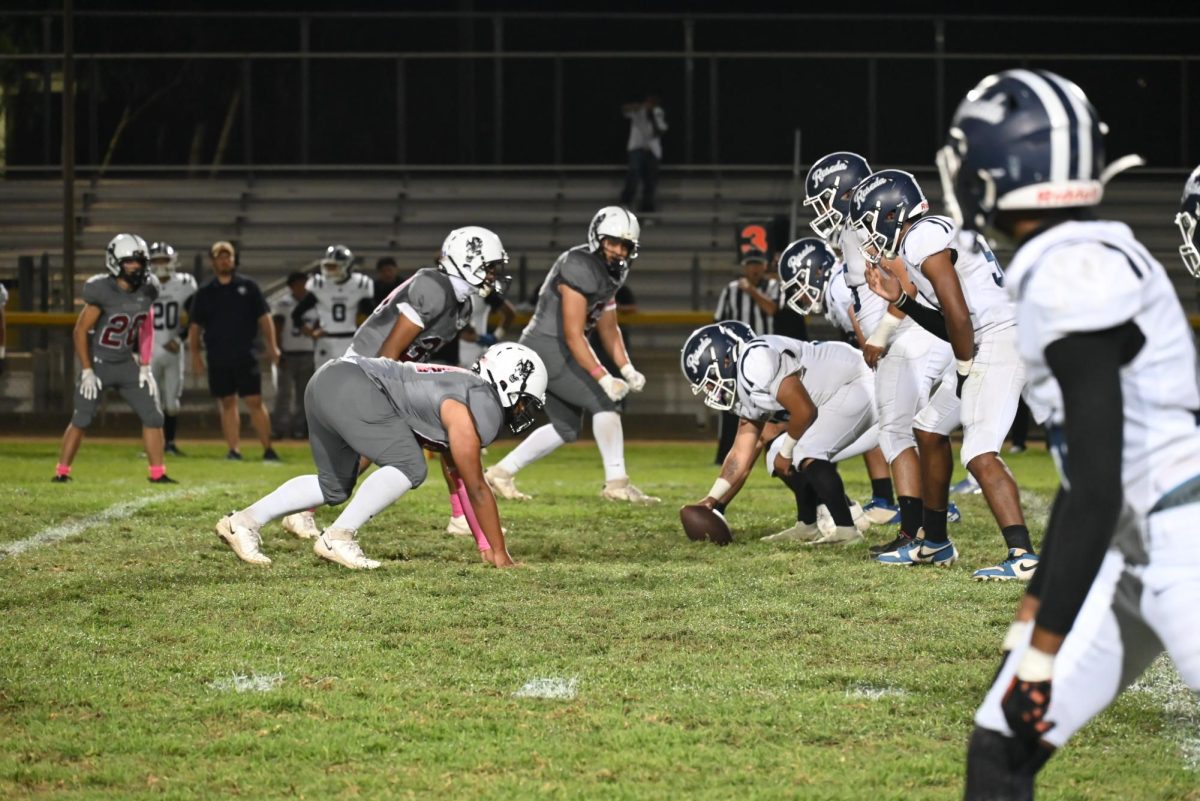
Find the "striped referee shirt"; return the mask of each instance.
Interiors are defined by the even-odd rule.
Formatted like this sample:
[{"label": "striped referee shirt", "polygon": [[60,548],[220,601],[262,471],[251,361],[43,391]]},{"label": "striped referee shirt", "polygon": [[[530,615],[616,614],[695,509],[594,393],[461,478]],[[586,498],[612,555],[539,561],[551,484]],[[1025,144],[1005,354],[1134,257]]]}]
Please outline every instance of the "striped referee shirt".
[{"label": "striped referee shirt", "polygon": [[[735,320],[750,326],[757,336],[774,334],[774,321],[773,316],[765,312],[754,299],[753,295],[739,288],[739,282],[743,279],[739,278],[730,282],[721,292],[714,317],[714,321]],[[758,282],[757,289],[778,305],[780,301],[779,281],[765,278]]]}]

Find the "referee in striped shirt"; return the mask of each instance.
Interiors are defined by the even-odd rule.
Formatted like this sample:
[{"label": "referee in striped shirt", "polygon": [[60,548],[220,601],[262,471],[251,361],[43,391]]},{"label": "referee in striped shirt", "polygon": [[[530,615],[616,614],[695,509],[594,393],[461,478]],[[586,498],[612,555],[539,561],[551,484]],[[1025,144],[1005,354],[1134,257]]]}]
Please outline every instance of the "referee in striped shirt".
[{"label": "referee in striped shirt", "polygon": [[[767,278],[768,258],[766,253],[757,249],[749,249],[743,252],[740,262],[742,276],[730,282],[721,292],[714,317],[715,322],[734,320],[748,325],[756,335],[768,335],[774,333],[774,318],[779,308],[780,290],[778,281]],[[716,464],[723,464],[725,457],[732,445],[738,422],[738,415],[723,411],[720,422],[720,430]]]}]

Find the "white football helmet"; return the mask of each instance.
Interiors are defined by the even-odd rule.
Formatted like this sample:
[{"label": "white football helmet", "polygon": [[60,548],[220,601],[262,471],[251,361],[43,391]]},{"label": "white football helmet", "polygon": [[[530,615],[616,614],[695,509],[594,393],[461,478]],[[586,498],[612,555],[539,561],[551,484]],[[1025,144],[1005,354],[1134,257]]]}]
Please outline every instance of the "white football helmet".
[{"label": "white football helmet", "polygon": [[326,279],[338,283],[342,283],[348,279],[353,269],[354,256],[351,250],[343,245],[338,244],[329,246],[320,262],[321,273]]},{"label": "white football helmet", "polygon": [[498,236],[490,230],[477,226],[469,226],[451,231],[444,241],[438,263],[443,272],[459,277],[478,290],[480,296],[488,297],[496,287],[498,279],[507,280],[503,267],[508,263],[508,257]]},{"label": "white football helmet", "polygon": [[619,206],[609,206],[599,210],[592,219],[588,231],[588,246],[593,253],[600,252],[602,238],[610,238],[626,241],[629,245],[629,255],[624,263],[617,266],[627,268],[628,262],[637,258],[640,227],[637,217],[631,212]]},{"label": "white football helmet", "polygon": [[[107,247],[105,264],[108,272],[115,278],[122,278],[136,289],[145,281],[148,271],[148,248],[144,239],[135,234],[122,233],[113,238]],[[121,263],[130,259],[137,260],[140,264],[140,269],[132,274],[126,274]]]},{"label": "white football helmet", "polygon": [[545,366],[539,355],[527,346],[515,343],[500,343],[488,348],[471,369],[496,387],[502,406],[506,409],[508,426],[513,433],[518,433],[531,425],[535,414],[543,408],[548,381],[548,374]]},{"label": "white football helmet", "polygon": [[161,281],[168,281],[174,277],[178,264],[177,252],[171,245],[165,242],[154,242],[149,247],[148,255],[156,277]]}]

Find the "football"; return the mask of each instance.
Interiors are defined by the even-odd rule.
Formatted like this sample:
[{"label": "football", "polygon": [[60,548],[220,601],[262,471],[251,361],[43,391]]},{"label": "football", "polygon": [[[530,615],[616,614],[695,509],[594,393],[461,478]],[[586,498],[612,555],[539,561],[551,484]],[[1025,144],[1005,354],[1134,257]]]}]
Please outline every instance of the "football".
[{"label": "football", "polygon": [[680,510],[680,519],[684,530],[689,539],[695,541],[702,541],[706,539],[718,545],[726,545],[732,541],[732,534],[723,516],[703,505],[685,505]]}]

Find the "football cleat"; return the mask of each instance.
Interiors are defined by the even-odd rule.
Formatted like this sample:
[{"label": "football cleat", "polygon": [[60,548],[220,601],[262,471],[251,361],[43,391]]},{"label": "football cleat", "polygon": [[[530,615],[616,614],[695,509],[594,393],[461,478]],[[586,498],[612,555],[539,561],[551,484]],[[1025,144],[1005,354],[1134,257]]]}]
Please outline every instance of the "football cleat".
[{"label": "football cleat", "polygon": [[887,543],[871,546],[869,552],[871,556],[878,556],[885,553],[891,553],[913,542],[914,538],[901,530],[893,540]]},{"label": "football cleat", "polygon": [[179,482],[164,474],[156,478],[148,478],[149,483],[164,484],[176,484]]},{"label": "football cleat", "polygon": [[1039,563],[1039,558],[1037,554],[1030,552],[1016,553],[1016,549],[1010,549],[1006,558],[996,566],[981,569],[974,572],[972,578],[978,581],[1030,581]]},{"label": "football cleat", "polygon": [[260,551],[261,537],[258,528],[248,516],[240,512],[233,512],[216,523],[215,533],[229,545],[236,555],[243,561],[251,564],[264,565],[272,564],[270,559]]},{"label": "football cleat", "polygon": [[774,534],[761,537],[760,542],[794,542],[809,543],[821,539],[824,535],[815,523],[804,523],[798,521],[795,525]]},{"label": "football cleat", "polygon": [[981,494],[983,491],[972,475],[968,474],[963,480],[950,487],[950,494]]},{"label": "football cleat", "polygon": [[863,539],[862,531],[855,526],[837,526],[832,533],[825,534],[809,543],[814,546],[819,545],[848,544],[858,542]]},{"label": "football cleat", "polygon": [[531,496],[520,491],[515,485],[513,474],[509,473],[498,466],[493,466],[484,471],[485,480],[494,493],[508,500],[532,500]]},{"label": "football cleat", "polygon": [[52,483],[67,483],[73,480],[70,475],[56,475],[51,478]]},{"label": "football cleat", "polygon": [[314,513],[310,510],[300,512],[285,516],[281,521],[282,528],[299,539],[314,539],[320,535],[320,530],[315,520]]},{"label": "football cleat", "polygon": [[229,450],[225,458],[230,461],[243,461],[243,456],[239,451],[235,450]]},{"label": "football cleat", "polygon": [[601,497],[607,500],[622,501],[640,505],[649,505],[661,503],[660,498],[646,494],[630,482],[629,477],[619,479],[606,481],[605,486],[601,493]]},{"label": "football cleat", "polygon": [[956,523],[962,521],[962,515],[957,505],[950,501],[947,511],[947,522]]},{"label": "football cleat", "polygon": [[352,569],[377,569],[381,563],[365,556],[357,540],[355,531],[330,527],[314,540],[313,552],[318,556]]},{"label": "football cleat", "polygon": [[280,458],[273,448],[267,448],[264,452],[262,459],[265,462],[281,462]]},{"label": "football cleat", "polygon": [[185,456],[178,448],[174,442],[170,442],[165,444],[164,449],[164,453],[171,454],[177,456]]},{"label": "football cleat", "polygon": [[891,525],[900,523],[899,506],[888,503],[885,498],[873,497],[863,508],[865,515],[873,525]]},{"label": "football cleat", "polygon": [[866,514],[863,506],[856,501],[851,501],[847,498],[854,526],[860,533],[864,533],[873,525],[870,519]]},{"label": "football cleat", "polygon": [[958,560],[958,553],[952,542],[948,540],[944,543],[931,545],[923,539],[914,539],[908,544],[893,552],[880,554],[876,557],[876,561],[887,565],[910,566],[918,564],[931,564],[941,567],[948,567]]},{"label": "football cleat", "polygon": [[816,524],[822,534],[829,534],[833,532],[836,526],[828,509],[824,504],[819,504],[817,508],[817,513]]}]

